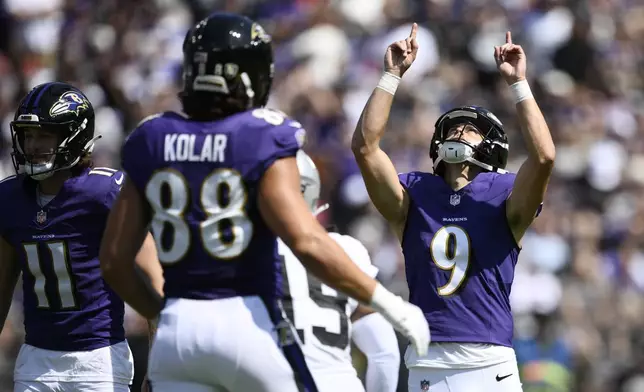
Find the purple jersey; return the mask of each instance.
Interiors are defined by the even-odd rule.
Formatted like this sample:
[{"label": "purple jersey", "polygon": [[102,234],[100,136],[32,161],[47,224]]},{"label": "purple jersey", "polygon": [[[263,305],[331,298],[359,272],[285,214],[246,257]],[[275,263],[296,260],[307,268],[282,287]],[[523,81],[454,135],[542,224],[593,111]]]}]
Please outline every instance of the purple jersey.
[{"label": "purple jersey", "polygon": [[197,299],[212,299],[257,295],[272,303],[280,296],[281,268],[277,250],[276,236],[271,232],[260,215],[257,205],[258,184],[264,172],[278,159],[295,156],[303,141],[304,132],[299,123],[286,119],[279,113],[265,109],[257,109],[210,122],[192,121],[177,113],[168,112],[152,117],[138,126],[125,143],[122,153],[122,164],[129,179],[146,198],[152,210],[151,228],[156,242],[159,259],[163,265],[165,281],[164,296]]},{"label": "purple jersey", "polygon": [[68,179],[54,199],[42,208],[37,203],[36,182],[24,176],[10,177],[0,183],[0,198],[6,202],[0,204],[0,235],[14,247],[22,270],[24,319],[26,333],[25,342],[38,348],[61,351],[87,351],[124,341],[124,304],[102,278],[98,256],[99,248],[109,211],[120,189],[123,174],[108,168],[85,169],[80,175]]},{"label": "purple jersey", "polygon": [[482,173],[477,175],[471,183],[459,191],[453,191],[440,176],[420,172],[399,174],[400,181],[409,194],[410,204],[402,244],[406,267],[406,275],[410,291],[410,302],[420,307],[424,311],[430,327],[433,342],[485,343],[512,347],[513,322],[509,299],[515,266],[520,252],[506,219],[506,201],[512,190],[515,178],[513,174]]}]

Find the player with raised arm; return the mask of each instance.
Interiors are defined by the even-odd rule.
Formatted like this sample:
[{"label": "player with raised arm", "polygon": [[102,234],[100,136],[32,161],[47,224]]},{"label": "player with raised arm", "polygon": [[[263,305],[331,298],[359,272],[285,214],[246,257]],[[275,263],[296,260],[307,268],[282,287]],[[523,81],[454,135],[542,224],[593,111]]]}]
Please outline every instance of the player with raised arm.
[{"label": "player with raised arm", "polygon": [[[162,312],[150,355],[148,376],[154,391],[279,391],[316,390],[293,330],[281,310],[282,283],[281,264],[277,249],[277,236],[283,239],[307,268],[323,282],[371,306],[412,340],[422,353],[426,350],[430,332],[420,309],[403,301],[361,271],[312,216],[301,194],[295,156],[306,136],[300,124],[264,107],[268,99],[273,73],[271,39],[258,24],[238,14],[218,13],[205,18],[188,31],[184,43],[184,88],[181,96],[184,114],[166,112],[142,122],[127,139],[122,149],[122,164],[127,174],[124,187],[109,218],[100,253],[105,279],[127,303],[149,319]],[[152,228],[165,277],[164,297],[143,284],[131,265],[149,223]]]},{"label": "player with raised arm", "polygon": [[503,125],[490,111],[474,106],[460,107],[447,111],[437,120],[429,151],[434,164],[434,174],[419,172],[398,174],[389,158],[378,146],[387,123],[394,95],[400,79],[415,59],[418,48],[415,23],[410,36],[389,46],[385,56],[385,73],[368,101],[353,136],[352,147],[373,203],[399,235],[404,255],[411,302],[422,308],[431,330],[432,339],[427,356],[420,356],[408,351],[405,358],[409,373],[408,390],[441,392],[454,391],[521,391],[521,386],[514,352],[512,348],[513,324],[509,298],[522,237],[540,209],[554,163],[555,149],[548,127],[525,79],[526,60],[523,48],[513,43],[509,31],[504,45],[494,48],[494,56],[502,77],[508,84],[515,100],[517,116],[529,155],[516,175],[504,171],[509,148]]},{"label": "player with raised arm", "polygon": [[[309,273],[285,244],[280,239],[278,250],[284,264],[284,295],[283,304],[287,317],[292,321],[302,343],[302,348],[309,368],[321,392],[349,391],[356,392],[365,390],[353,367],[350,349],[350,339],[364,353],[368,361],[365,383],[367,392],[395,392],[397,387],[400,357],[396,336],[391,326],[382,316],[366,306],[329,287]],[[321,187],[319,173],[314,163],[304,151],[299,150],[296,157],[300,178],[301,190],[305,200],[314,216],[323,207],[318,206]],[[374,278],[379,271],[371,262],[367,249],[355,238],[330,231],[330,236],[344,249],[354,263],[370,276]]]},{"label": "player with raised arm", "polygon": [[[4,325],[18,278],[22,271],[23,306],[26,337],[16,361],[14,376],[14,391],[128,391],[133,377],[133,361],[124,333],[124,303],[102,280],[98,256],[99,246],[109,211],[121,187],[124,173],[108,168],[93,168],[90,155],[94,145],[94,111],[89,101],[81,91],[71,85],[53,82],[36,86],[22,100],[11,123],[13,150],[12,156],[17,175],[9,177],[0,182],[0,271],[0,326]],[[157,270],[160,276],[154,243],[150,235],[136,261]]]}]

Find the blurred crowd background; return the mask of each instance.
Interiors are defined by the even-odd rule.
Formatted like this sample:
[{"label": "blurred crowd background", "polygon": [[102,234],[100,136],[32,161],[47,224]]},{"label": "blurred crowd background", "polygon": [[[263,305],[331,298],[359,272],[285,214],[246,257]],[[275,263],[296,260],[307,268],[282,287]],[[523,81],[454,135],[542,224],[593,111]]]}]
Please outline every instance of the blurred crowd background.
[{"label": "blurred crowd background", "polygon": [[[508,29],[527,52],[529,81],[552,130],[557,148],[556,166],[543,212],[525,238],[511,297],[516,320],[516,348],[526,392],[543,391],[644,391],[644,99],[644,3],[635,0],[139,0],[0,0],[0,178],[11,174],[9,124],[20,96],[37,84],[54,79],[70,82],[85,91],[97,112],[97,132],[103,135],[93,156],[98,166],[119,167],[119,145],[140,119],[155,112],[180,109],[176,97],[179,87],[182,43],[186,30],[197,20],[216,10],[238,11],[259,20],[274,38],[276,75],[270,104],[303,122],[310,137],[306,148],[321,168],[324,198],[332,207],[320,218],[363,241],[380,269],[379,280],[401,295],[407,291],[399,244],[372,207],[349,148],[349,139],[364,104],[381,75],[384,51],[389,43],[408,36],[411,21],[419,22],[420,54],[398,91],[384,143],[399,172],[415,169],[431,171],[428,147],[437,115],[456,105],[474,104],[488,107],[504,122],[511,141],[510,169],[515,172],[526,155],[507,88],[497,75],[492,46],[501,44]],[[11,391],[13,362],[23,335],[18,289],[16,302],[0,339],[0,391]],[[147,343],[145,323],[131,312],[127,319],[128,336],[136,357],[136,391],[146,367]],[[401,368],[400,391],[406,391],[406,372]],[[365,365],[357,353],[356,367]]]}]

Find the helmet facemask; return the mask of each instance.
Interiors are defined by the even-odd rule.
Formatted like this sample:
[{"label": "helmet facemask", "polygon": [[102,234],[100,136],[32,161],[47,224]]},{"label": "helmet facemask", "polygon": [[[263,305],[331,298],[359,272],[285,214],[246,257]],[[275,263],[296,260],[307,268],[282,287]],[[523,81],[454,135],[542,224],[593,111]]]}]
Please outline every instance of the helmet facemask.
[{"label": "helmet facemask", "polygon": [[[86,140],[86,133],[81,132],[88,126],[88,119],[84,119],[78,126],[74,128],[75,123],[71,122],[59,124],[51,123],[37,123],[22,118],[11,123],[11,131],[13,150],[11,155],[14,167],[18,174],[25,174],[37,181],[41,181],[50,177],[57,171],[68,169],[76,165],[84,155],[91,153],[94,147],[94,143],[100,136]],[[38,163],[32,163],[33,156],[26,153],[24,148],[25,132],[28,128],[36,128],[45,130],[58,135],[67,135],[51,152],[38,154],[38,156],[49,156],[46,161]]]},{"label": "helmet facemask", "polygon": [[[495,116],[485,109],[473,107],[456,108],[446,113],[437,121],[434,134],[430,148],[430,155],[433,160],[434,172],[440,175],[444,172],[444,164],[458,164],[467,162],[487,171],[502,173],[506,173],[505,167],[507,160],[508,147],[507,139],[501,124],[498,120],[489,118]],[[467,130],[477,132],[483,139],[479,142],[473,143],[462,138],[462,134]],[[450,131],[462,125],[461,136],[457,139],[450,139]]]}]

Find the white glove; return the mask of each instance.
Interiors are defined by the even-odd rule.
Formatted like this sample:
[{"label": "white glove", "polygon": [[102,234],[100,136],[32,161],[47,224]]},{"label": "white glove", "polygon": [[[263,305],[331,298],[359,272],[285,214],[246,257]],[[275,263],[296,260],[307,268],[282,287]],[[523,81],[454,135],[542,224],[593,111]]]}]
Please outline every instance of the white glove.
[{"label": "white glove", "polygon": [[428,350],[428,346],[430,342],[430,333],[427,321],[421,309],[414,305],[404,301],[401,297],[395,295],[378,283],[372,297],[370,306],[378,312],[398,331],[407,337],[416,351],[418,356],[425,356]]}]

